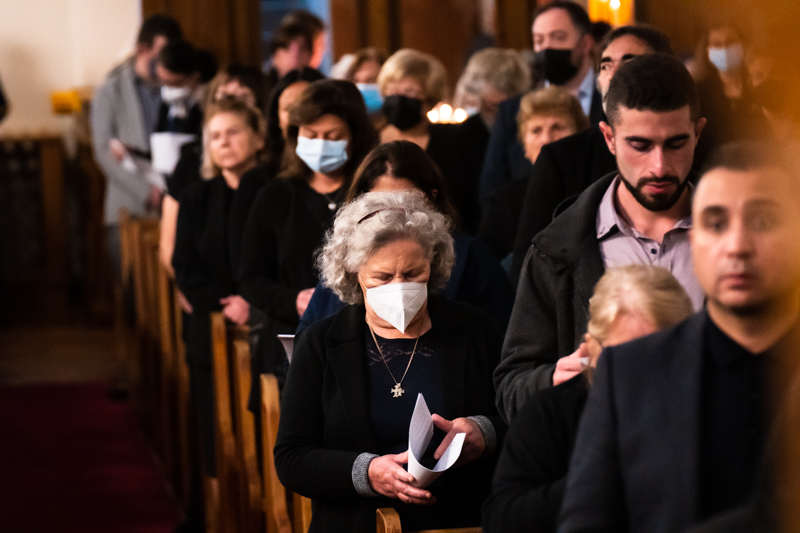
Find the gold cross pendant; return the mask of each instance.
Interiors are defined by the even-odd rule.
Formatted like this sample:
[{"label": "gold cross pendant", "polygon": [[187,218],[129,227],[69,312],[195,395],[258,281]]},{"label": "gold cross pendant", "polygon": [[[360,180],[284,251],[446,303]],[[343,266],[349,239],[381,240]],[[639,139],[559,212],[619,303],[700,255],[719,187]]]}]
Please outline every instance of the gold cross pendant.
[{"label": "gold cross pendant", "polygon": [[401,387],[400,383],[396,383],[395,387],[389,391],[393,393],[393,397],[397,398],[403,395],[404,391]]}]

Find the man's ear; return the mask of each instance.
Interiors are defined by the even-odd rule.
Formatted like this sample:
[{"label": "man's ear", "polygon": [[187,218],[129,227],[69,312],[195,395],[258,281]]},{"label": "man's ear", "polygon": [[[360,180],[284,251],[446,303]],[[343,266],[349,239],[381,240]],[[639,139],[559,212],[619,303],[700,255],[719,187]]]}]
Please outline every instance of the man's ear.
[{"label": "man's ear", "polygon": [[598,125],[603,135],[608,148],[611,153],[616,156],[616,151],[614,142],[614,138],[613,127],[604,121],[600,121]]},{"label": "man's ear", "polygon": [[593,38],[591,34],[587,33],[581,39],[581,44],[584,48],[584,52],[591,57],[591,53],[596,43],[595,39]]},{"label": "man's ear", "polygon": [[136,43],[135,48],[135,53],[138,57],[138,55],[146,54],[150,52],[152,47],[144,43],[138,42],[140,43]]},{"label": "man's ear", "polygon": [[707,122],[707,119],[703,117],[700,117],[695,124],[695,131],[696,141],[698,141],[703,130]]}]

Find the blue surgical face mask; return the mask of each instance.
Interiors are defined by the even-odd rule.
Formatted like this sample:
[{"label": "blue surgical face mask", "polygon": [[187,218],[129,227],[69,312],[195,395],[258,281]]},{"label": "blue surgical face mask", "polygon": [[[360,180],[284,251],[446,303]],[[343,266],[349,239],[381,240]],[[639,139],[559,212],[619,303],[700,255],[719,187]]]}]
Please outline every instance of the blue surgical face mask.
[{"label": "blue surgical face mask", "polygon": [[348,160],[347,148],[348,140],[335,140],[315,139],[299,136],[297,146],[296,153],[311,170],[324,174],[328,174],[337,170],[343,166]]},{"label": "blue surgical face mask", "polygon": [[378,112],[382,109],[383,103],[383,99],[381,96],[379,88],[377,84],[370,84],[358,83],[357,86],[363,97],[366,107],[368,113],[371,114]]},{"label": "blue surgical face mask", "polygon": [[737,43],[725,48],[719,48],[709,47],[708,54],[710,62],[721,72],[726,72],[737,69],[741,66],[743,59],[743,49],[741,43]]}]

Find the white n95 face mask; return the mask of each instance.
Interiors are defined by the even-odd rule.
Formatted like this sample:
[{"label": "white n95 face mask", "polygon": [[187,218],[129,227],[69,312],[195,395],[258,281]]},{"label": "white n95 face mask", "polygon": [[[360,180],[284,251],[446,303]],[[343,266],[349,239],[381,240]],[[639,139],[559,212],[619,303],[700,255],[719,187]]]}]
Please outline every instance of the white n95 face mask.
[{"label": "white n95 face mask", "polygon": [[335,140],[315,139],[299,136],[297,139],[296,155],[313,171],[325,174],[336,171],[344,165],[348,159],[347,150],[348,140]]},{"label": "white n95 face mask", "polygon": [[405,282],[401,283],[390,283],[376,287],[366,289],[366,299],[377,316],[386,321],[402,333],[418,313],[428,299],[427,284],[418,282]]},{"label": "white n95 face mask", "polygon": [[180,87],[162,86],[160,90],[161,98],[166,103],[170,104],[186,98],[191,94],[191,90],[187,87]]}]

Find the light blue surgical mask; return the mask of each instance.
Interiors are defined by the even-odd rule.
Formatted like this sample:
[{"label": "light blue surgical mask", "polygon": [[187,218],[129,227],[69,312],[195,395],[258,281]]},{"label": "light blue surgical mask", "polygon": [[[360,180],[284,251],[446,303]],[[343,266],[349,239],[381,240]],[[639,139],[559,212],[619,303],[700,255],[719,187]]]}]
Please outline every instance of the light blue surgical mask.
[{"label": "light blue surgical mask", "polygon": [[382,108],[383,104],[383,99],[377,84],[370,84],[358,83],[357,86],[363,97],[368,113],[371,114],[379,112]]},{"label": "light blue surgical mask", "polygon": [[299,136],[297,146],[296,153],[311,170],[324,174],[328,174],[337,170],[343,166],[348,160],[347,148],[348,140],[335,140],[315,139]]},{"label": "light blue surgical mask", "polygon": [[721,72],[726,72],[737,69],[742,65],[743,57],[743,48],[739,42],[728,47],[720,48],[709,47],[708,52],[710,62]]}]

